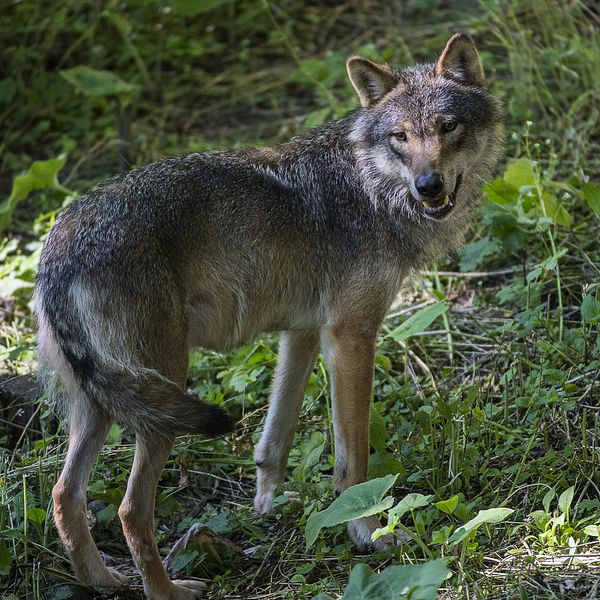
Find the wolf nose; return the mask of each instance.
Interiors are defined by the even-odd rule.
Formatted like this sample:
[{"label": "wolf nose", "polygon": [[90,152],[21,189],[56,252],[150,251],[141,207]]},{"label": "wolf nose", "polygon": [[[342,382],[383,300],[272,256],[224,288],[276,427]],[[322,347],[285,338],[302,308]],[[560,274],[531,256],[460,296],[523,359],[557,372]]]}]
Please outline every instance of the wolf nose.
[{"label": "wolf nose", "polygon": [[437,197],[442,193],[444,184],[442,176],[436,173],[429,173],[419,176],[415,181],[415,186],[418,192],[423,196],[431,198]]}]

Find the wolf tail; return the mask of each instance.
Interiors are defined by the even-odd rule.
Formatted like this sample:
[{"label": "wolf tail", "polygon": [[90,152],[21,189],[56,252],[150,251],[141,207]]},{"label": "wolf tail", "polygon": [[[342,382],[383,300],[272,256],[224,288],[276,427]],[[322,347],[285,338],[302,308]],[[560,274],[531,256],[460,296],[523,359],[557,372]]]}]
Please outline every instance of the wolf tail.
[{"label": "wolf tail", "polygon": [[230,415],[220,407],[202,401],[194,395],[187,393],[157,370],[145,367],[133,357],[136,353],[127,348],[127,326],[119,328],[122,334],[118,339],[99,324],[87,323],[81,310],[81,299],[77,300],[71,290],[73,283],[65,273],[49,273],[54,269],[41,266],[35,292],[35,306],[38,322],[38,346],[41,375],[46,378],[50,397],[66,420],[76,419],[78,412],[88,410],[93,407],[101,410],[116,421],[138,432],[147,432],[155,435],[200,434],[221,435],[233,430],[234,423]]}]

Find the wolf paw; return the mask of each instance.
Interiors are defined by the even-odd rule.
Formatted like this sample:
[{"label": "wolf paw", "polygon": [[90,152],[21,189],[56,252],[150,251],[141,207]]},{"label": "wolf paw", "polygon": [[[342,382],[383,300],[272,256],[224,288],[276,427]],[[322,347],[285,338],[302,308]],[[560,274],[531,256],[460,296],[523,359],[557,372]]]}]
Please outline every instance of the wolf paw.
[{"label": "wolf paw", "polygon": [[104,594],[113,592],[117,590],[123,590],[128,588],[130,584],[129,578],[112,568],[108,568],[101,578],[94,578],[89,584],[93,589]]},{"label": "wolf paw", "polygon": [[256,495],[254,499],[254,505],[255,509],[258,514],[265,514],[271,512],[273,500],[274,500],[275,496],[274,490],[267,490],[269,491],[259,492],[257,491]]},{"label": "wolf paw", "polygon": [[272,508],[272,504],[275,497],[275,492],[280,483],[279,478],[273,473],[272,469],[268,469],[261,464],[257,470],[256,495],[255,493],[254,505],[255,509],[258,514],[263,514],[271,512]]},{"label": "wolf paw", "polygon": [[127,576],[112,568],[109,568],[109,571],[112,576],[117,580],[119,587],[128,587],[130,584],[130,580]]},{"label": "wolf paw", "polygon": [[174,580],[172,582],[176,589],[176,596],[177,600],[196,600],[202,597],[206,589],[206,584],[200,581],[192,580]]}]

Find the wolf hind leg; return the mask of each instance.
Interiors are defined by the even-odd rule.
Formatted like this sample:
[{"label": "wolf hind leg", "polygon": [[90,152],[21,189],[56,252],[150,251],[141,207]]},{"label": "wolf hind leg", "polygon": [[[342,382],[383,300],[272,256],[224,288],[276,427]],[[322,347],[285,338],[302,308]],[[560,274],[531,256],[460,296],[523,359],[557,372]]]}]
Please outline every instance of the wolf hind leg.
[{"label": "wolf hind leg", "polygon": [[257,513],[269,512],[275,494],[275,489],[283,483],[287,462],[303,400],[305,391],[316,357],[319,339],[317,332],[309,331],[285,332],[281,335],[277,366],[273,380],[271,396],[263,434],[255,452],[255,460],[257,467],[257,487],[254,503]]},{"label": "wolf hind leg", "polygon": [[174,441],[174,436],[158,436],[150,434],[138,433],[136,437],[136,447],[133,464],[127,487],[126,493],[118,512],[126,539],[136,566],[141,574],[146,595],[153,600],[193,600],[200,597],[206,585],[198,581],[171,581],[162,563],[154,536],[154,519],[155,497],[158,482]]},{"label": "wolf hind leg", "polygon": [[62,474],[52,490],[54,505],[54,519],[62,542],[68,553],[78,580],[83,584],[104,592],[125,587],[129,579],[106,566],[99,553],[88,528],[86,494],[90,473],[104,443],[112,420],[85,398],[75,399],[71,412],[68,450]]}]

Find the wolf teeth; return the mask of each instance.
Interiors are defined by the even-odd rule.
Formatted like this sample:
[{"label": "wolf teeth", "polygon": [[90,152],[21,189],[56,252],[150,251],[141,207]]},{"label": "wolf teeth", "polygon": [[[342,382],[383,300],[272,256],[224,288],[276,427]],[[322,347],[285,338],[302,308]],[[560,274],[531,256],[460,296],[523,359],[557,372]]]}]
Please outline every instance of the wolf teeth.
[{"label": "wolf teeth", "polygon": [[[452,204],[452,202],[449,196],[447,195],[446,195],[443,200],[441,205],[437,208],[446,207],[449,203]],[[428,209],[431,208],[431,204],[428,202],[424,200],[422,200],[424,207]]]}]

